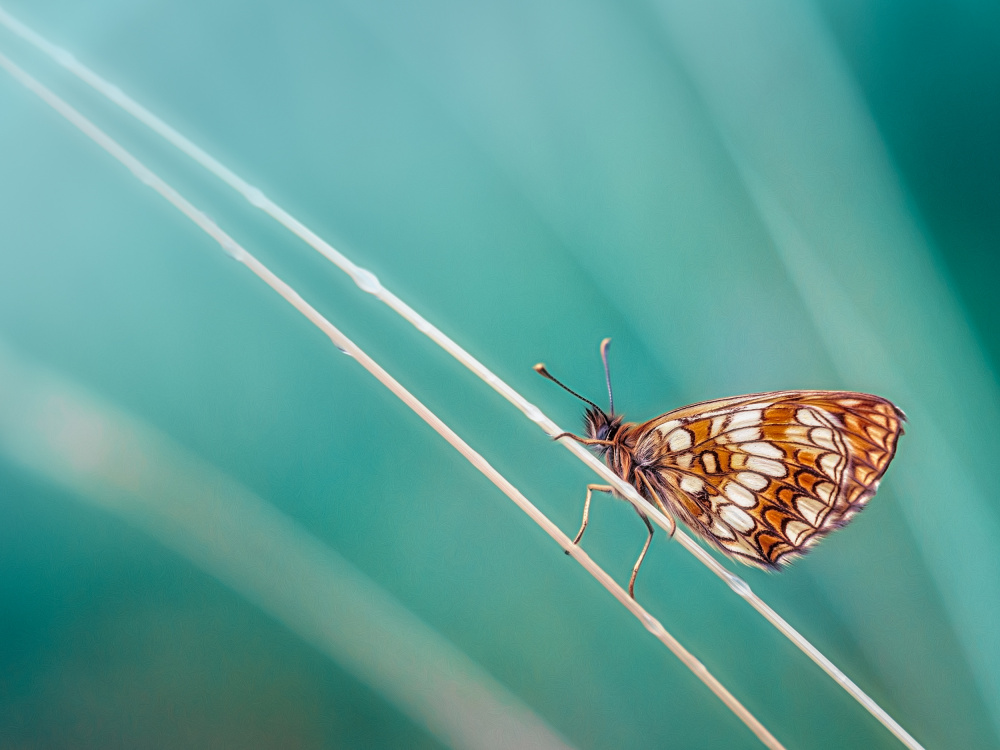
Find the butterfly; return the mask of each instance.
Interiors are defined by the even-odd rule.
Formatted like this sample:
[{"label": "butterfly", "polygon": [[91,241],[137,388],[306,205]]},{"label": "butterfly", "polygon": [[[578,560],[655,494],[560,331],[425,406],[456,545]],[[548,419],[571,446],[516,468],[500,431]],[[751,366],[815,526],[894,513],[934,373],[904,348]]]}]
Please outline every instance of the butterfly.
[{"label": "butterfly", "polygon": [[[679,518],[695,533],[725,554],[745,564],[775,571],[803,554],[830,532],[847,524],[870,500],[894,455],[906,416],[893,402],[879,396],[847,391],[798,390],[767,392],[706,401],[676,409],[639,424],[626,422],[614,409],[607,355],[610,339],[603,340],[600,348],[609,395],[609,413],[564,385],[539,364],[533,369],[589,405],[585,413],[586,438],[564,432],[554,439],[569,438],[595,449],[609,467],[670,519]],[[578,544],[587,526],[592,491],[606,492],[623,499],[610,485],[588,484],[582,524],[573,544]],[[634,599],[634,584],[654,532],[646,514],[636,509],[650,533],[632,572],[628,591]]]}]

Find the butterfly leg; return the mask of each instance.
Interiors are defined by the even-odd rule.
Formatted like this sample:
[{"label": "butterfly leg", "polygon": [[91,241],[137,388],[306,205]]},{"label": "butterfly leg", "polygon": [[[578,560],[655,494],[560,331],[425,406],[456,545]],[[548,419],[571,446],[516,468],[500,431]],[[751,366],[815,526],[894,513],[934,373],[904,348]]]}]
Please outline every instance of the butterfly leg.
[{"label": "butterfly leg", "polygon": [[[659,494],[650,481],[643,472],[637,470],[636,474],[645,485],[649,492],[649,496],[653,498],[657,507],[661,510],[665,517],[670,522],[671,527],[668,533],[669,537],[673,538],[676,528],[676,522],[672,514],[665,506],[661,499]],[[644,518],[649,526],[648,520]]]},{"label": "butterfly leg", "polygon": [[674,518],[671,512],[668,510],[660,499],[658,495],[654,495],[656,500],[656,504],[670,522],[671,526],[668,535],[672,539],[677,528],[676,520]]},{"label": "butterfly leg", "polygon": [[[589,511],[592,494],[593,491],[597,491],[611,493],[614,489],[608,485],[591,484],[587,486],[587,491],[583,514],[582,524],[579,531],[573,541],[573,544],[578,544],[588,524],[589,518]],[[570,554],[567,550],[566,554]]]},{"label": "butterfly leg", "polygon": [[649,533],[647,539],[640,555],[633,569],[629,584],[629,594],[634,600],[634,586],[637,574],[647,552],[654,534],[654,530],[647,516],[637,508],[635,509],[646,525]]}]

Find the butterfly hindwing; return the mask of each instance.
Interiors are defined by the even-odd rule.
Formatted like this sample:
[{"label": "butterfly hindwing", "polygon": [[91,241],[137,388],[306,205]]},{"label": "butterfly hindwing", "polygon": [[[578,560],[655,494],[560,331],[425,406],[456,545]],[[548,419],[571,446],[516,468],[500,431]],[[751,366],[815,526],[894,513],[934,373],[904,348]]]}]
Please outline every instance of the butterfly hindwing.
[{"label": "butterfly hindwing", "polygon": [[787,391],[749,395],[700,403],[679,409],[635,427],[635,464],[664,504],[696,531],[724,551],[749,564],[774,569],[801,554],[830,531],[846,524],[873,494],[894,453],[905,416],[891,402],[873,395],[836,391]]}]

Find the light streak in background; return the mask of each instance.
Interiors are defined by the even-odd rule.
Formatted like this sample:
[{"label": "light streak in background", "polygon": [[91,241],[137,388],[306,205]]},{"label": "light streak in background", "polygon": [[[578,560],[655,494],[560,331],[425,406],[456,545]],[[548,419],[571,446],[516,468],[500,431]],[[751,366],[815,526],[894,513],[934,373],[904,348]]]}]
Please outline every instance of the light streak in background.
[{"label": "light streak in background", "polygon": [[226,584],[365,683],[450,747],[471,750],[503,750],[514,747],[541,750],[568,750],[569,744],[496,680],[337,553],[245,487],[147,425],[109,405],[74,384],[19,356],[0,340],[0,451],[6,459],[63,488],[96,507],[122,518]]}]

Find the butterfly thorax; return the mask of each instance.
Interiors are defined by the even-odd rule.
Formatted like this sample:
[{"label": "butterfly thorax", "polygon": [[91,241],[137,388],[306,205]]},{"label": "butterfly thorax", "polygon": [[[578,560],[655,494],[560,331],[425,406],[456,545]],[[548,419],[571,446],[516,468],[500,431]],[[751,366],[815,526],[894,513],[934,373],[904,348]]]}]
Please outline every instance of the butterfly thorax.
[{"label": "butterfly thorax", "polygon": [[634,485],[641,494],[647,495],[645,484],[636,476],[636,469],[652,469],[658,458],[650,451],[643,451],[640,439],[642,432],[639,424],[626,422],[622,415],[611,415],[589,408],[585,414],[585,429],[587,438],[607,443],[591,445],[592,449],[604,458],[609,468],[628,482]]}]

